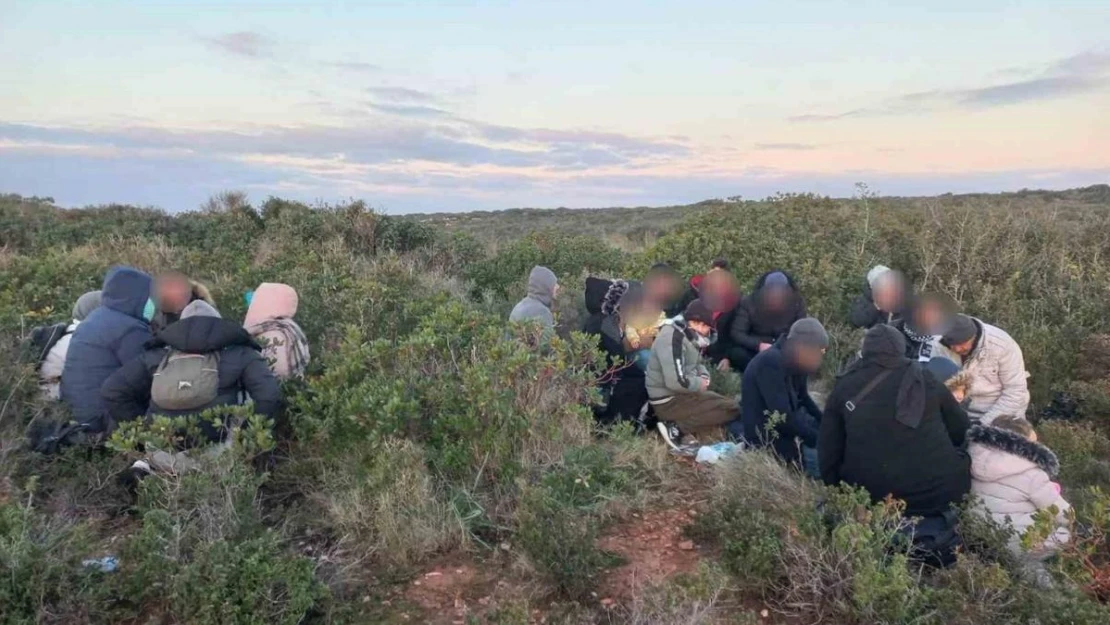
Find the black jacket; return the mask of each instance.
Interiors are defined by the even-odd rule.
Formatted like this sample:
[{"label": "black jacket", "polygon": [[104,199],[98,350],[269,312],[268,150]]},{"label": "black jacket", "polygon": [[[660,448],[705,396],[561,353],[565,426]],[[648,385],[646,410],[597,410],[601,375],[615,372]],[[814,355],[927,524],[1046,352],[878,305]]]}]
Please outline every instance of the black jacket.
[{"label": "black jacket", "polygon": [[[895,418],[900,408],[899,400],[906,368],[918,366],[902,356],[904,346],[892,340],[881,357],[868,352],[866,338],[864,356],[837,380],[821,420],[818,453],[823,481],[829,484],[845,483],[865,488],[876,502],[890,495],[907,502],[907,516],[926,516],[943,513],[950,505],[958,503],[970,490],[970,459],[964,447],[970,423],[967,415],[948,390],[927,371],[921,370],[923,390],[916,403],[920,420],[914,428]],[[857,399],[866,385],[889,368],[891,372],[862,399]],[[898,359],[897,371],[879,362],[879,358]],[[848,409],[847,402],[854,402],[855,410]],[[901,334],[891,331],[900,340]]]},{"label": "black jacket", "polygon": [[[808,392],[808,376],[794,370],[788,361],[783,340],[756,356],[747,367],[743,376],[741,399],[741,421],[731,426],[733,437],[741,437],[753,446],[771,446],[784,461],[799,463],[801,459],[796,438],[800,439],[808,447],[816,447],[821,412]],[[770,415],[775,413],[781,414],[786,420],[775,427],[775,435],[771,436],[766,431]]]},{"label": "black jacket", "polygon": [[765,274],[758,279],[751,294],[743,299],[737,308],[729,329],[729,340],[731,344],[753,352],[758,352],[760,343],[774,344],[781,336],[786,334],[795,321],[808,316],[804,299],[798,291],[792,275],[786,274],[791,292],[785,305],[779,310],[772,311],[763,306],[764,283],[772,271]]},{"label": "black jacket", "polygon": [[602,309],[605,297],[613,283],[612,281],[591,276],[586,278],[585,289],[585,304],[588,315],[583,324],[583,332],[590,335],[600,335],[602,322],[604,315]]},{"label": "black jacket", "polygon": [[855,328],[867,329],[883,323],[892,324],[902,320],[902,311],[890,312],[884,312],[875,307],[872,290],[869,284],[865,282],[863,292],[853,301],[849,314],[849,323]]},{"label": "black jacket", "polygon": [[[242,404],[242,392],[249,393],[256,413],[275,419],[281,406],[281,392],[278,382],[261,353],[261,349],[242,326],[232,321],[213,317],[195,316],[171,324],[147,345],[147,350],[139,357],[127,363],[104,383],[101,392],[108,412],[117,421],[127,421],[143,415],[162,414],[172,416],[198,413],[213,407]],[[183,412],[162,410],[151,402],[150,395],[153,376],[170,347],[178,350],[193,353],[219,352],[219,390],[216,399],[201,409]],[[221,433],[209,424],[201,424],[206,436],[215,441]]]}]

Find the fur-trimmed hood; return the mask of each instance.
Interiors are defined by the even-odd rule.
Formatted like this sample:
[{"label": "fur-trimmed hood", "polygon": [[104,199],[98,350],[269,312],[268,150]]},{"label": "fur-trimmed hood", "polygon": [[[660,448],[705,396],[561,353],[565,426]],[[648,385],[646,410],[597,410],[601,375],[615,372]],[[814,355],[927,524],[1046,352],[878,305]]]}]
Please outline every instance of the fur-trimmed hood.
[{"label": "fur-trimmed hood", "polygon": [[[1055,478],[1059,472],[1059,461],[1055,453],[1043,445],[1029,440],[1019,434],[998,428],[978,425],[972,427],[968,432],[968,440],[971,446],[970,451],[974,460],[973,469],[976,479],[993,480],[1028,470],[1032,465],[1045,471],[1050,477]],[[997,453],[1009,456],[1012,460],[995,457]],[[980,446],[984,451],[975,450],[975,446]]]}]

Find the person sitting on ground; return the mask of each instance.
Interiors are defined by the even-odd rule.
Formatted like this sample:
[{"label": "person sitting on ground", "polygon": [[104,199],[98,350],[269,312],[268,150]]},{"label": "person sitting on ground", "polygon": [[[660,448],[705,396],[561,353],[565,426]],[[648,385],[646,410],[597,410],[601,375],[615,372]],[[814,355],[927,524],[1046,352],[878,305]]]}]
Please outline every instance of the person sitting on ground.
[{"label": "person sitting on ground", "polygon": [[60,397],[60,386],[70,342],[75,331],[91,312],[101,305],[101,291],[92,291],[82,295],[74,305],[72,313],[72,323],[63,323],[37,328],[31,333],[30,342],[38,368],[42,397],[49,401],[58,401]]},{"label": "person sitting on ground", "polygon": [[969,422],[967,415],[950,393],[929,371],[906,357],[905,337],[891,326],[878,325],[868,331],[863,341],[861,358],[840,374],[828,399],[821,423],[818,448],[821,478],[828,485],[843,483],[864,488],[876,503],[890,496],[906,502],[905,514],[909,517],[929,517],[943,515],[966,496],[971,487],[970,458],[964,448]]},{"label": "person sitting on ground", "polygon": [[701,285],[702,300],[710,309],[717,324],[718,340],[711,345],[707,352],[708,357],[720,371],[728,371],[731,367],[732,359],[736,357],[737,346],[732,340],[731,331],[742,297],[738,282],[730,270],[718,269],[707,274]]},{"label": "person sitting on ground", "polygon": [[1020,537],[1034,525],[1036,512],[1055,508],[1055,529],[1042,544],[1035,545],[1033,552],[1055,551],[1070,540],[1069,521],[1066,513],[1072,507],[1061,495],[1060,485],[1052,481],[1058,475],[1059,463],[1055,454],[1045,446],[1038,443],[1038,437],[1031,424],[1023,418],[1011,415],[1000,415],[988,426],[973,426],[968,433],[969,451],[971,459],[971,490],[981,501],[982,509],[997,523],[1003,526],[1011,525],[1016,532],[1008,547],[1015,553],[1022,553]]},{"label": "person sitting on ground", "polygon": [[558,278],[550,269],[540,266],[535,266],[531,271],[528,279],[527,294],[513,309],[508,320],[514,323],[538,323],[543,331],[542,341],[545,342],[554,335],[555,323],[552,306],[559,290]]},{"label": "person sitting on ground", "polygon": [[112,425],[106,413],[100,392],[103,383],[122,366],[142,353],[146,342],[151,339],[150,321],[156,309],[151,297],[152,278],[147,274],[131,267],[116,267],[107,272],[102,288],[101,305],[90,313],[84,322],[79,324],[70,341],[62,377],[60,392],[62,400],[70,409],[74,420],[86,433],[99,434],[111,431]]},{"label": "person sitting on ground", "polygon": [[276,283],[262,283],[251,295],[248,309],[243,325],[250,335],[263,346],[263,355],[277,378],[283,380],[303,378],[310,359],[309,345],[304,332],[294,320],[298,308],[299,300],[296,290],[286,284]]},{"label": "person sitting on ground", "polygon": [[152,328],[155,333],[180,319],[180,315],[186,306],[194,301],[205,301],[215,308],[216,304],[207,287],[192,280],[181,272],[171,271],[158,276],[155,282],[157,313],[151,324]]},{"label": "person sitting on ground", "polygon": [[[804,318],[795,322],[785,337],[753,358],[743,375],[741,397],[742,421],[731,426],[733,436],[755,447],[771,447],[783,461],[803,467],[811,474],[816,474],[817,467],[814,456],[821,413],[808,391],[808,378],[819,371],[829,340],[828,334],[820,322],[812,318]],[[778,423],[772,422],[772,417],[777,415]]]},{"label": "person sitting on ground", "polygon": [[863,293],[853,302],[848,320],[853,327],[867,329],[879,324],[893,324],[900,321],[908,298],[906,281],[902,274],[882,265],[878,265],[869,271]]},{"label": "person sitting on ground", "polygon": [[768,349],[799,320],[807,316],[806,305],[791,276],[780,270],[775,270],[765,274],[758,279],[751,294],[740,302],[731,324],[729,341],[733,346],[729,358],[731,368],[742,373],[757,354]]},{"label": "person sitting on ground", "polygon": [[970,385],[968,411],[972,419],[988,425],[999,415],[1007,414],[1025,416],[1030,400],[1027,382],[1028,375],[1020,347],[1005,331],[972,317],[963,314],[957,315],[948,331],[943,336],[942,343],[962,358],[962,370],[968,374]]},{"label": "person sitting on ground", "polygon": [[703,288],[706,278],[711,275],[718,272],[726,272],[731,273],[731,266],[728,260],[724,258],[716,258],[711,262],[708,270],[703,274],[699,274],[695,275],[690,279],[685,292],[682,298],[681,303],[683,311],[694,299],[706,299],[703,295]]},{"label": "person sitting on ground", "polygon": [[953,303],[946,297],[934,294],[921,294],[908,303],[908,314],[893,324],[905,337],[907,346],[906,357],[916,361],[923,365],[936,357],[945,357],[958,363],[960,358],[941,343],[943,334],[951,324],[954,316]]},{"label": "person sitting on ground", "polygon": [[643,280],[645,308],[656,308],[664,312],[666,318],[672,318],[682,314],[686,307],[683,303],[683,293],[682,280],[678,273],[669,265],[665,263],[656,263],[649,271]]},{"label": "person sitting on ground", "polygon": [[713,341],[714,323],[711,311],[699,300],[694,300],[682,315],[668,321],[662,328],[653,345],[646,376],[646,388],[650,402],[659,420],[658,427],[665,440],[673,447],[677,446],[686,434],[704,434],[721,428],[739,418],[739,406],[735,400],[709,391],[710,373],[701,362],[702,352]]},{"label": "person sitting on ground", "polygon": [[608,372],[607,400],[604,410],[595,414],[603,424],[618,421],[638,421],[648,398],[645,382],[647,372],[635,363],[639,349],[633,349],[626,338],[627,316],[639,308],[643,295],[640,283],[617,280],[612,285],[606,295],[602,307],[604,317],[601,327],[600,344],[607,357]]},{"label": "person sitting on ground", "polygon": [[[159,333],[140,356],[128,362],[105,381],[101,394],[107,410],[115,422],[128,421],[146,415],[182,416],[199,414],[211,408],[242,405],[246,393],[252,399],[256,413],[275,420],[282,403],[280,385],[262,354],[262,349],[242,326],[231,320],[222,319],[218,311],[202,300],[191,302],[182,312],[181,319]],[[221,428],[203,419],[200,428],[207,441],[216,442],[225,439],[227,422]]]}]

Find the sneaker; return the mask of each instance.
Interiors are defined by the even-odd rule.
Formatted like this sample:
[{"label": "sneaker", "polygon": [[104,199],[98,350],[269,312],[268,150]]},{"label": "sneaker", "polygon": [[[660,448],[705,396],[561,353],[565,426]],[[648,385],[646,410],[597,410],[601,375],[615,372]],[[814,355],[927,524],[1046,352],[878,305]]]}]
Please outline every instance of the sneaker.
[{"label": "sneaker", "polygon": [[142,460],[135,462],[132,466],[122,472],[118,477],[119,484],[133,496],[137,493],[138,486],[141,481],[148,476],[152,475],[153,471],[148,463]]},{"label": "sneaker", "polygon": [[659,421],[656,426],[658,431],[669,446],[676,450],[679,450],[679,444],[682,439],[682,433],[674,422],[667,422]]}]

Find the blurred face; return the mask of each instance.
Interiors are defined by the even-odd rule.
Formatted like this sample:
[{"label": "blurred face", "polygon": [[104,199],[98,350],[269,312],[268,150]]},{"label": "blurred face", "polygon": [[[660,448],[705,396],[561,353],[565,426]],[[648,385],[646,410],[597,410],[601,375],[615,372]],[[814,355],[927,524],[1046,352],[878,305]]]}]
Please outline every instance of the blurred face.
[{"label": "blurred face", "polygon": [[172,275],[159,278],[156,285],[158,305],[161,311],[177,314],[181,312],[190,302],[192,298],[192,286],[186,278]]},{"label": "blurred face", "polygon": [[701,299],[715,312],[723,312],[733,304],[734,295],[738,290],[735,280],[731,273],[719,269],[717,272],[707,275],[699,294]]},{"label": "blurred face", "polygon": [[947,314],[943,306],[940,302],[926,300],[917,306],[914,312],[913,319],[913,327],[919,331],[930,334],[939,334],[943,329]]},{"label": "blurred face", "polygon": [[876,305],[880,310],[887,312],[896,312],[902,309],[904,289],[901,277],[892,272],[887,274],[877,283],[873,293],[873,298]]},{"label": "blurred face", "polygon": [[951,393],[958,403],[964,402],[966,398],[966,388],[961,386],[956,388],[952,389]]},{"label": "blurred face", "polygon": [[696,321],[690,321],[687,325],[691,330],[704,337],[708,337],[711,335],[712,329],[708,324]]},{"label": "blurred face", "polygon": [[681,284],[677,278],[672,275],[661,273],[650,276],[644,283],[645,298],[655,304],[662,305],[668,304],[676,299],[681,289]]},{"label": "blurred face", "polygon": [[783,286],[773,286],[766,289],[763,296],[763,303],[765,307],[771,310],[780,310],[785,307],[788,293],[788,288]]},{"label": "blurred face", "polygon": [[792,351],[793,362],[798,369],[806,373],[811,374],[817,373],[820,369],[822,364],[824,355],[826,350],[822,348],[804,345],[793,345]]},{"label": "blurred face", "polygon": [[972,352],[975,342],[974,338],[963,343],[951,345],[950,349],[957,354],[963,357],[968,356]]},{"label": "blurred face", "polygon": [[561,285],[557,282],[553,289],[552,294],[553,298],[557,298],[561,290]]}]

